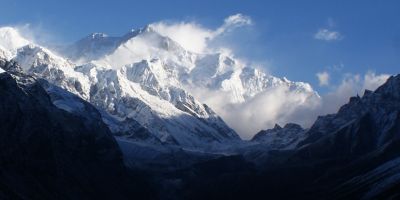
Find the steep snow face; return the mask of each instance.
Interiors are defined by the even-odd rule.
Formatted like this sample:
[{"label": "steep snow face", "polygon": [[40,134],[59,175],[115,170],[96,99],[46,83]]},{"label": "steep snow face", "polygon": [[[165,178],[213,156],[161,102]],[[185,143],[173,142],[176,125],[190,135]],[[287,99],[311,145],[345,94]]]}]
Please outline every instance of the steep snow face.
[{"label": "steep snow face", "polygon": [[0,59],[8,60],[12,58],[13,56],[11,52],[4,48],[5,47],[0,46]]},{"label": "steep snow face", "polygon": [[24,71],[36,76],[46,79],[60,87],[76,94],[85,100],[89,99],[90,84],[88,79],[85,75],[74,70],[73,64],[61,57],[56,55],[49,50],[45,48],[35,45],[31,44],[18,49],[17,55],[14,59],[21,67]]},{"label": "steep snow face", "polygon": [[[178,144],[186,146],[199,147],[207,143],[220,142],[227,140],[238,139],[236,133],[225,125],[222,120],[204,105],[201,104],[183,90],[179,88],[167,87],[152,87],[150,91],[146,85],[147,78],[135,79],[130,71],[133,68],[125,67],[117,71],[108,69],[103,70],[91,69],[96,71],[95,76],[90,77],[91,80],[98,80],[92,86],[90,101],[96,106],[104,109],[109,113],[117,118],[124,119],[129,118],[137,120],[141,125],[145,127],[164,143]],[[145,62],[139,64],[148,65]],[[154,83],[150,81],[149,84]]]}]

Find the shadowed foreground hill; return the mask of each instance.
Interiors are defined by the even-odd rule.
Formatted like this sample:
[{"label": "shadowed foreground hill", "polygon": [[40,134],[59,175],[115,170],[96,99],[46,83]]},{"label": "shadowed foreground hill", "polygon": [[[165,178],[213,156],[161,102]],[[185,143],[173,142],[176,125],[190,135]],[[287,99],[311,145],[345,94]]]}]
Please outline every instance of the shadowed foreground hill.
[{"label": "shadowed foreground hill", "polygon": [[131,199],[135,196],[142,200],[147,198],[144,194],[148,193],[146,185],[134,177],[128,175],[123,164],[122,156],[117,144],[106,125],[101,121],[99,113],[89,104],[82,104],[91,111],[91,118],[86,118],[62,110],[53,105],[47,93],[36,79],[22,74],[5,72],[0,74],[0,199]]}]

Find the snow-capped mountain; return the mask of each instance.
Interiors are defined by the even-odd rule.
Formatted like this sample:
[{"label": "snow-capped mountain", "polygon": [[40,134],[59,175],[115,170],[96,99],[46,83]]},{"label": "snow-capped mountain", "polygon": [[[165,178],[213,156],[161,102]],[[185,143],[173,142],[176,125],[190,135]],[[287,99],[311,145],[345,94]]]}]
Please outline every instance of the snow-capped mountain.
[{"label": "snow-capped mountain", "polygon": [[223,143],[231,143],[240,140],[239,136],[208,106],[202,103],[193,95],[196,91],[205,89],[217,92],[227,93],[231,98],[226,100],[235,103],[240,103],[252,98],[259,93],[277,85],[284,85],[294,92],[303,93],[307,96],[319,98],[308,83],[293,82],[268,75],[257,69],[247,66],[225,53],[200,54],[191,52],[186,50],[173,40],[158,33],[150,25],[140,29],[134,30],[121,37],[110,37],[105,34],[92,34],[74,44],[57,51],[53,51],[29,41],[20,35],[17,30],[8,27],[0,29],[0,55],[3,59],[16,61],[24,71],[32,75],[43,78],[60,87],[75,94],[94,105],[102,112],[104,121],[115,134],[136,139],[141,137],[135,136],[134,130],[145,130],[145,138],[162,143],[193,147],[216,146]]}]

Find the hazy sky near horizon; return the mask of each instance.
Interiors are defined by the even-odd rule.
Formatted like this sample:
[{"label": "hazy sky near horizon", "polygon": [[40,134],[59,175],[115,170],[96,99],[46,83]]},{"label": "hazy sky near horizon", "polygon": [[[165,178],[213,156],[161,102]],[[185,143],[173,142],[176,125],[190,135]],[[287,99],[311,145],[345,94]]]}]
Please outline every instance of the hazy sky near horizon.
[{"label": "hazy sky near horizon", "polygon": [[292,80],[309,82],[319,93],[326,93],[338,87],[345,77],[352,75],[363,75],[370,71],[380,74],[395,74],[400,72],[400,2],[392,0],[384,1],[270,1],[252,0],[248,1],[230,0],[205,0],[197,1],[171,0],[121,1],[123,0],[105,1],[101,0],[93,1],[72,0],[64,1],[39,0],[35,1],[23,0],[0,0],[1,4],[0,11],[0,26],[13,25],[22,26],[28,24],[30,28],[37,31],[46,36],[44,40],[50,40],[55,43],[71,43],[93,32],[101,32],[117,36],[124,34],[133,28],[139,28],[151,23],[158,22],[181,23],[179,22],[193,23],[203,28],[213,30],[219,27],[226,17],[239,13],[251,18],[252,24],[245,28],[239,28],[225,38],[237,56],[258,64],[264,67],[266,71],[280,77],[285,76]]}]

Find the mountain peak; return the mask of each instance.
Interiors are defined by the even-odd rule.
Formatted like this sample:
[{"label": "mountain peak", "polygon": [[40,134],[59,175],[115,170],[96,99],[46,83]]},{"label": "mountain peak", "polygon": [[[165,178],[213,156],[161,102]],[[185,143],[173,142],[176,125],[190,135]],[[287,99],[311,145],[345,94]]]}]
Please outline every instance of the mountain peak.
[{"label": "mountain peak", "polygon": [[283,128],[278,124],[275,124],[273,129],[275,130],[279,130]]}]

